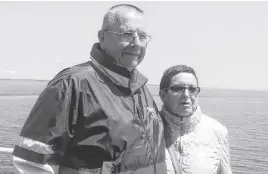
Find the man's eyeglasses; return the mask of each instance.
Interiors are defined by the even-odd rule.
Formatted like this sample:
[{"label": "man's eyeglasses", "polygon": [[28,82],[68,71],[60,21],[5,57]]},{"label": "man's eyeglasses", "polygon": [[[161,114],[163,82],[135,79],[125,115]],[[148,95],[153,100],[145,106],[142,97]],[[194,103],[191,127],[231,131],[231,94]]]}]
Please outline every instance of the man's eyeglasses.
[{"label": "man's eyeglasses", "polygon": [[116,34],[120,35],[126,42],[130,42],[132,41],[135,36],[136,38],[136,33],[137,33],[139,39],[141,43],[147,44],[151,39],[152,38],[148,35],[144,33],[140,33],[136,32],[121,32],[123,33],[116,32],[109,30],[103,30],[105,31]]},{"label": "man's eyeglasses", "polygon": [[166,89],[170,89],[170,90],[179,94],[182,94],[187,88],[188,90],[190,95],[197,95],[200,91],[200,87],[196,86],[192,86],[192,85],[190,86],[178,85],[174,85],[167,88],[163,88]]}]

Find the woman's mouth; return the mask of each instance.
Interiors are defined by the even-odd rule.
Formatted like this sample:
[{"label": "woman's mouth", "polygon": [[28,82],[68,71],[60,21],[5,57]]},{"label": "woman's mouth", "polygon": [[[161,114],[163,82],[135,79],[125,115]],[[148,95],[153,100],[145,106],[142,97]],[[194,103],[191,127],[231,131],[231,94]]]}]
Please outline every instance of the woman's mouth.
[{"label": "woman's mouth", "polygon": [[191,105],[191,103],[187,102],[182,102],[181,105]]}]

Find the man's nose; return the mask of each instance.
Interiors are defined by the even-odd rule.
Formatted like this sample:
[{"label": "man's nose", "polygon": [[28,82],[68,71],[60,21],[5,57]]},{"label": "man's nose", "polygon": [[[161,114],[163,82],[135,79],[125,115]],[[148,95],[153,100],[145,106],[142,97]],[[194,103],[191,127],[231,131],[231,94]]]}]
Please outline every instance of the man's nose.
[{"label": "man's nose", "polygon": [[137,46],[141,46],[141,40],[140,42],[139,36],[137,32],[135,32],[132,40],[131,39],[131,44]]}]

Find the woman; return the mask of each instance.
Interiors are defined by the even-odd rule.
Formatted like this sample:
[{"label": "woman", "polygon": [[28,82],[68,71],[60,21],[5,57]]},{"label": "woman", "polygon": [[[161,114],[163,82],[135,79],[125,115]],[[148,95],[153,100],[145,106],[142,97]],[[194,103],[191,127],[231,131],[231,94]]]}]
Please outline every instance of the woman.
[{"label": "woman", "polygon": [[207,116],[202,113],[199,105],[198,104],[198,95],[200,91],[198,84],[198,79],[194,70],[190,67],[183,65],[177,65],[167,69],[164,74],[161,80],[159,94],[163,103],[162,109],[160,113],[164,123],[164,132],[167,150],[166,151],[166,162],[169,174],[232,174],[230,163],[228,139],[228,131],[224,126],[214,119]]}]

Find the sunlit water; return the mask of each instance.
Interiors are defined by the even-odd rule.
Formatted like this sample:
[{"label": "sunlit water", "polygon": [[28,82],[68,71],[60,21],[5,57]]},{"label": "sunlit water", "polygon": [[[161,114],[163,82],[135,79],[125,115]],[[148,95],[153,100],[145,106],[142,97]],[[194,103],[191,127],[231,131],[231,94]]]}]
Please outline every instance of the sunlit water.
[{"label": "sunlit water", "polygon": [[[203,112],[219,121],[229,129],[229,140],[231,151],[231,160],[233,172],[235,174],[268,174],[268,135],[267,137],[268,129],[268,97],[244,97],[249,95],[247,94],[243,95],[241,93],[235,97],[227,96],[229,97],[219,96],[214,97],[210,95],[201,96],[199,100],[200,105]],[[12,96],[9,95],[5,96],[0,96],[0,111],[1,115],[0,124],[0,147],[14,147],[14,144],[18,143],[20,131],[30,111],[38,96],[34,92],[34,95],[29,95],[32,94],[30,90],[26,90],[28,95],[22,96],[17,96],[19,93]],[[12,171],[3,161],[3,155],[0,154],[0,173]],[[152,93],[159,108],[161,107],[161,102],[157,95],[157,88],[153,86],[149,88]],[[42,84],[40,89],[40,84],[36,90],[41,92],[45,84]],[[264,92],[266,96],[268,92]],[[262,96],[259,92],[258,96]],[[2,92],[4,87],[2,85]]]}]

